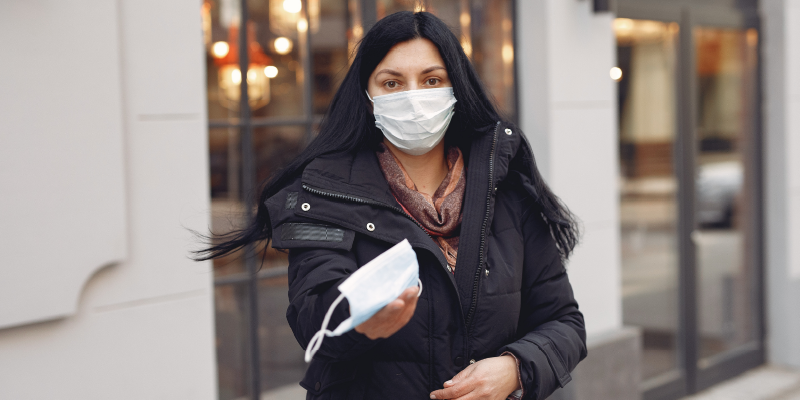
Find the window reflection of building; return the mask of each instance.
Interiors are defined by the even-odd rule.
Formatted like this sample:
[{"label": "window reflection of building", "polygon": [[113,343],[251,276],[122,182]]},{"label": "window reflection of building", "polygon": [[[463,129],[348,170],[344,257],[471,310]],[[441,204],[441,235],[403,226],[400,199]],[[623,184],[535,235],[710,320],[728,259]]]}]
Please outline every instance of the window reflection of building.
[{"label": "window reflection of building", "polygon": [[678,209],[676,168],[673,164],[673,149],[676,138],[676,83],[678,24],[620,18],[613,23],[617,38],[618,60],[622,75],[619,80],[620,206],[620,217],[623,281],[623,317],[625,324],[641,327],[643,343],[642,379],[654,378],[677,368],[678,353],[677,335],[679,326],[678,279],[679,274],[677,225]]},{"label": "window reflection of building", "polygon": [[[251,150],[254,160],[254,180],[261,183],[296,156],[308,142],[346,73],[350,60],[369,23],[394,12],[412,10],[433,12],[453,29],[503,113],[512,119],[516,116],[512,0],[441,0],[423,1],[377,0],[371,5],[362,0],[273,0],[247,3],[247,34],[249,70],[244,76],[239,71],[240,0],[206,0],[201,7],[207,58],[210,181],[212,201],[212,231],[224,232],[241,225],[246,218],[243,200],[254,193],[244,193],[243,148]],[[255,255],[260,266],[255,277],[251,277],[239,253],[215,261],[219,399],[254,398],[251,331],[257,329],[259,384],[261,392],[298,383],[304,372],[303,354],[285,320],[287,301],[286,254],[267,248],[258,248]],[[240,85],[247,83],[250,118],[241,121]],[[252,327],[249,320],[250,304],[256,304],[257,326]],[[257,278],[256,293],[248,283]]]}]

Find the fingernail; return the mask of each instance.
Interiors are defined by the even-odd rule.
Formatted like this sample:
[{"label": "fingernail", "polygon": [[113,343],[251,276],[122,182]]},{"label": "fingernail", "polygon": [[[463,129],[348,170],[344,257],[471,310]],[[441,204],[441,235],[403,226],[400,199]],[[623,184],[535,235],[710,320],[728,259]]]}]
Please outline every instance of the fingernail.
[{"label": "fingernail", "polygon": [[430,399],[436,399],[436,396],[432,394],[430,395]]},{"label": "fingernail", "polygon": [[453,384],[453,381],[451,380],[449,380],[443,383],[446,385],[448,385]]}]

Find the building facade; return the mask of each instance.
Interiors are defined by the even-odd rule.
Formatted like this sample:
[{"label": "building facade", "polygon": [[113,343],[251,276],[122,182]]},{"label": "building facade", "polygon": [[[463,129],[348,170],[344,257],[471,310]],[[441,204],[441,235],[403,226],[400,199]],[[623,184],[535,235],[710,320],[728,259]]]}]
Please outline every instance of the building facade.
[{"label": "building facade", "polygon": [[421,9],[435,13],[451,26],[503,113],[526,132],[546,180],[581,220],[584,235],[567,268],[588,329],[589,356],[573,374],[575,380],[552,396],[558,399],[677,399],[764,363],[800,367],[800,318],[792,307],[800,303],[800,253],[795,244],[800,226],[800,77],[800,0],[616,0],[279,0],[192,0],[104,2],[89,0],[36,3],[12,1],[0,16],[0,76],[0,125],[4,146],[0,146],[0,221],[4,261],[0,269],[0,398],[229,399],[294,398],[305,367],[300,350],[286,322],[286,255],[257,246],[215,263],[194,263],[187,256],[198,244],[191,231],[224,230],[247,221],[257,185],[298,153],[313,135],[361,37],[377,20],[395,11]]}]

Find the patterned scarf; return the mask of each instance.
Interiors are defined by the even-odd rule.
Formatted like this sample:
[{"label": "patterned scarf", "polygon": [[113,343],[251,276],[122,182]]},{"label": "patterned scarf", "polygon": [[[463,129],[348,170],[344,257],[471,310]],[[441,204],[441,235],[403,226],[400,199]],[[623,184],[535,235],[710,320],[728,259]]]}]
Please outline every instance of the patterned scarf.
[{"label": "patterned scarf", "polygon": [[462,204],[465,191],[466,179],[463,157],[461,151],[456,147],[448,148],[447,155],[448,173],[432,197],[417,190],[416,186],[405,171],[401,164],[386,146],[381,143],[377,155],[381,169],[395,198],[405,211],[421,225],[434,239],[445,256],[450,272],[454,273],[459,241],[460,227],[462,219]]}]

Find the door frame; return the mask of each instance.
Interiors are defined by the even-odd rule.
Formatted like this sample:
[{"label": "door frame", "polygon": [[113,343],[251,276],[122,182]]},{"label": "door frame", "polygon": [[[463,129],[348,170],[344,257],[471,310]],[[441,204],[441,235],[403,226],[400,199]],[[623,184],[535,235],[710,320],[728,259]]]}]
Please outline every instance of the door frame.
[{"label": "door frame", "polygon": [[763,219],[763,156],[762,113],[761,34],[757,45],[759,51],[753,112],[752,145],[746,149],[754,170],[756,194],[752,194],[753,208],[753,253],[745,262],[752,264],[755,317],[755,340],[738,348],[713,356],[709,367],[702,369],[698,367],[699,354],[698,293],[698,270],[693,233],[696,229],[695,216],[695,163],[698,153],[696,122],[698,85],[696,75],[694,28],[699,26],[744,29],[753,28],[760,32],[760,21],[758,15],[757,0],[728,1],[720,0],[676,0],[668,2],[653,0],[617,0],[616,16],[622,18],[675,22],[679,24],[678,69],[676,78],[677,126],[673,159],[679,184],[678,201],[679,300],[678,363],[676,370],[642,382],[641,387],[644,400],[676,399],[702,390],[765,363],[765,327]]}]

